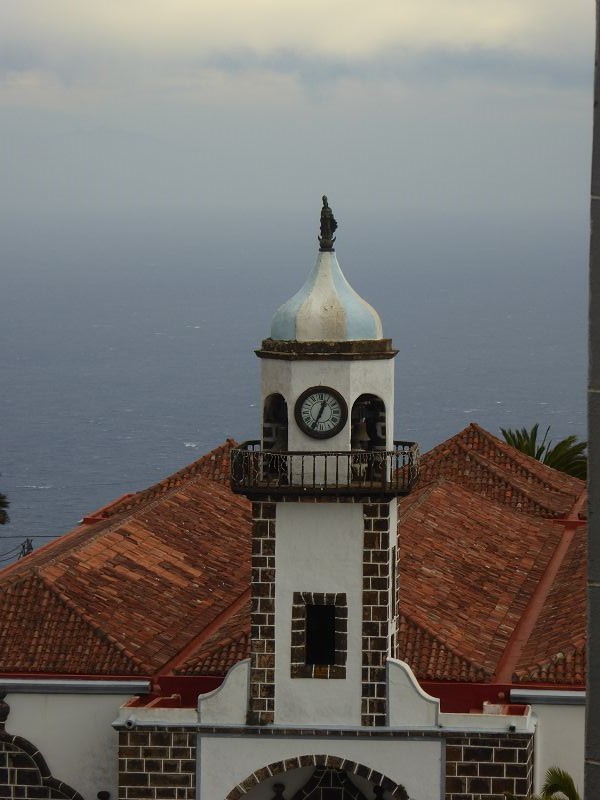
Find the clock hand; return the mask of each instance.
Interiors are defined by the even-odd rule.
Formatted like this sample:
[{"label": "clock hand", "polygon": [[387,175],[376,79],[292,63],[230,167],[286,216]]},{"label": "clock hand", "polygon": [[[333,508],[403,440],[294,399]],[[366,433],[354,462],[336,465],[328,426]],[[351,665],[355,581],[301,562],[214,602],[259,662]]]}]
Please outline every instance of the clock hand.
[{"label": "clock hand", "polygon": [[319,421],[323,413],[324,409],[326,405],[326,401],[322,401],[320,410],[312,426],[313,429],[315,429],[317,424]]}]

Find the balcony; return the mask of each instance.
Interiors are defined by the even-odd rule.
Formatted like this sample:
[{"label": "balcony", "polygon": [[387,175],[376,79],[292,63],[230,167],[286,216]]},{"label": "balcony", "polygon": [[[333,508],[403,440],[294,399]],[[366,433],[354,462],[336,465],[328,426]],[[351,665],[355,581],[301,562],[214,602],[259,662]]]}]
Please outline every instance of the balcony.
[{"label": "balcony", "polygon": [[418,478],[419,462],[419,450],[416,442],[394,441],[394,450],[355,451],[288,451],[284,452],[260,450],[260,441],[248,441],[231,451],[231,485],[234,492],[251,496],[268,495],[383,495],[394,496],[408,494]]}]

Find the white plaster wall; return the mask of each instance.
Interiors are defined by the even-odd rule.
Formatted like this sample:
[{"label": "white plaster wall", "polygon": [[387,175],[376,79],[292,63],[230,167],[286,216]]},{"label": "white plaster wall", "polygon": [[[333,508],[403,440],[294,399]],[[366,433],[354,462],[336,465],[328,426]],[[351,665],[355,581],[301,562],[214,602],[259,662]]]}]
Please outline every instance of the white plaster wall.
[{"label": "white plaster wall", "polygon": [[117,797],[118,735],[111,725],[118,714],[120,707],[128,698],[122,695],[52,694],[34,694],[14,693],[7,696],[10,712],[6,725],[7,732],[21,736],[33,743],[44,757],[53,776],[69,785],[87,798],[95,798],[99,791],[108,791],[113,798]]},{"label": "white plaster wall", "polygon": [[[276,530],[275,651],[275,723],[289,725],[360,725],[362,638],[362,577],[363,509],[361,504],[320,503],[316,504],[277,504]],[[293,593],[302,591],[329,593],[346,592],[348,605],[348,652],[345,679],[290,678],[291,620]]]},{"label": "white plaster wall", "polygon": [[[324,754],[345,758],[372,768],[405,787],[412,800],[439,800],[443,795],[442,764],[442,740],[399,740],[312,738],[280,738],[262,736],[245,738],[199,737],[200,759],[200,800],[223,800],[236,785],[267,764],[288,758],[311,754]],[[271,796],[265,790],[265,800]],[[261,797],[260,791],[256,796],[257,800]]]},{"label": "white plaster wall", "polygon": [[260,415],[260,430],[262,430],[262,416],[265,398],[272,393],[280,393],[285,399],[288,406],[288,450],[350,450],[351,427],[349,421],[339,434],[328,439],[313,439],[302,432],[295,423],[294,408],[296,400],[307,388],[318,385],[328,386],[340,392],[348,404],[348,414],[350,418],[352,405],[361,394],[368,393],[375,394],[383,400],[386,409],[387,449],[392,449],[394,416],[394,359],[347,361],[326,360],[322,361],[290,361],[262,358],[262,371]]},{"label": "white plaster wall", "polygon": [[585,705],[572,706],[541,704],[535,704],[531,707],[538,720],[535,742],[535,790],[539,791],[543,783],[546,771],[551,766],[557,766],[569,772],[582,794],[583,786],[585,739]]}]

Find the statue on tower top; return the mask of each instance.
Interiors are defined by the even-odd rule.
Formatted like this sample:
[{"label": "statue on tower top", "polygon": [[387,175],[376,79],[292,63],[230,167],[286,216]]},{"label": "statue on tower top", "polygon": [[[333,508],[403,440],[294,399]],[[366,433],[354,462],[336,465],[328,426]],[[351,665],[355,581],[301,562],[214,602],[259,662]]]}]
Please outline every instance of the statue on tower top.
[{"label": "statue on tower top", "polygon": [[338,226],[333,214],[332,209],[329,207],[327,198],[324,194],[322,198],[323,205],[320,218],[320,236],[318,237],[320,245],[320,251],[334,251],[333,245],[336,239],[334,233]]}]

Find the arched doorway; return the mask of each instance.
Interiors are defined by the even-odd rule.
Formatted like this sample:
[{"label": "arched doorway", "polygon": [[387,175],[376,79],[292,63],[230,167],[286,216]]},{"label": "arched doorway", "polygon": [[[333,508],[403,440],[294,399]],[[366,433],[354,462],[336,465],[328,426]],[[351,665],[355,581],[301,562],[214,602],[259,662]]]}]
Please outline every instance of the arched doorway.
[{"label": "arched doorway", "polygon": [[255,772],[228,793],[225,800],[307,800],[408,800],[408,793],[404,787],[382,774],[364,765],[341,757],[320,754],[295,757],[269,764]]}]

